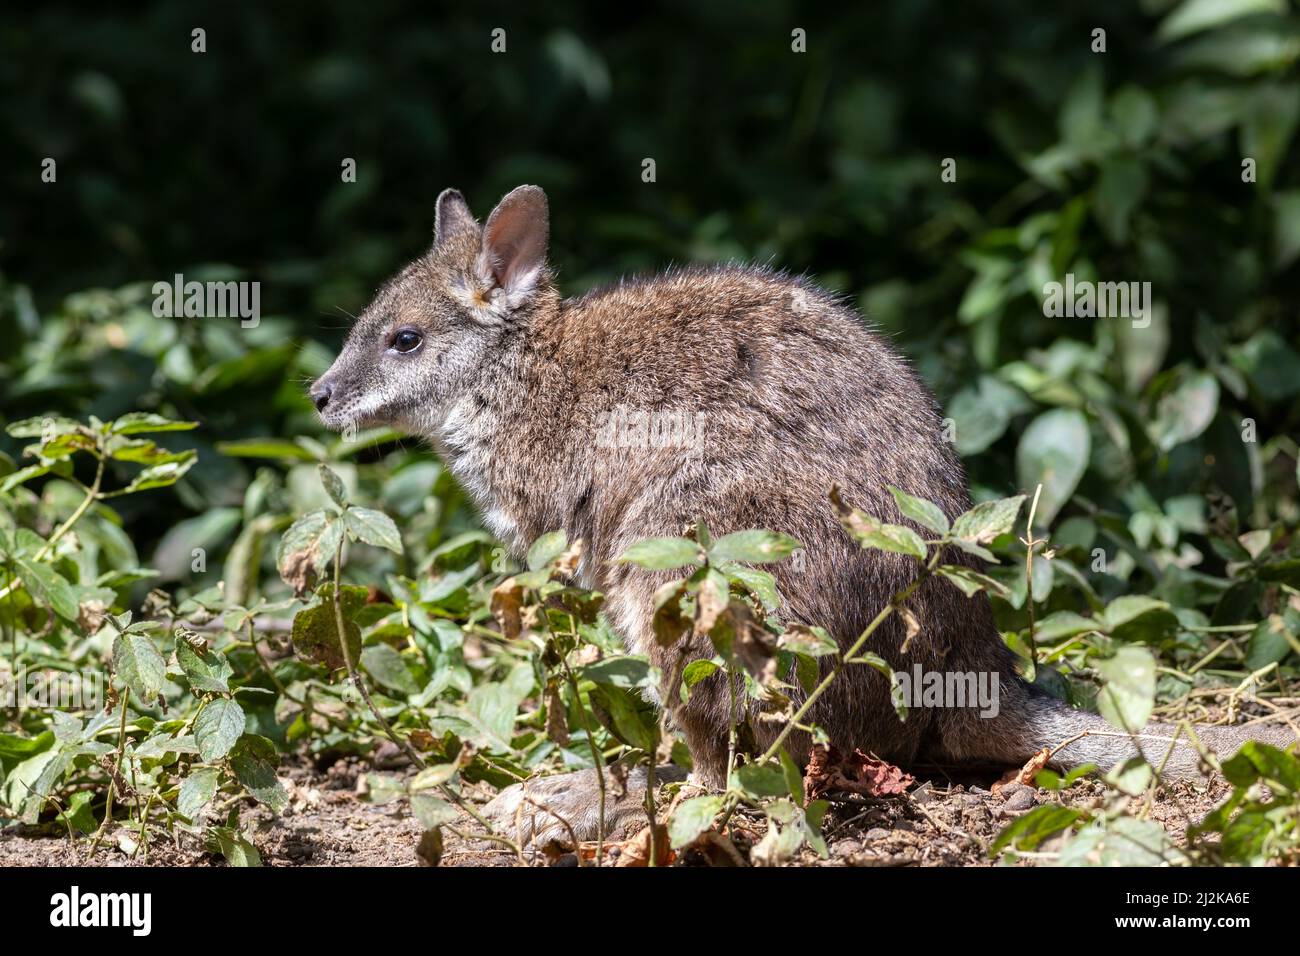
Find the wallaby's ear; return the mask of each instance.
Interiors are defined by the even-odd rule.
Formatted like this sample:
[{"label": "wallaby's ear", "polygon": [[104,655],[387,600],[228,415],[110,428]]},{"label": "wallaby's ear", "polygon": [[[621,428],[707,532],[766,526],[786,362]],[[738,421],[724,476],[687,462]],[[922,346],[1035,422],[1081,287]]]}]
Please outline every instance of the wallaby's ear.
[{"label": "wallaby's ear", "polygon": [[451,236],[463,231],[477,228],[477,223],[461,193],[455,189],[447,188],[439,195],[436,206],[436,214],[434,231],[436,244],[440,244]]},{"label": "wallaby's ear", "polygon": [[520,306],[535,289],[544,269],[549,230],[548,204],[544,191],[537,186],[525,185],[515,189],[505,196],[489,216],[483,231],[482,246],[477,265],[478,277],[493,289],[500,289],[504,294],[506,307],[512,309]]}]

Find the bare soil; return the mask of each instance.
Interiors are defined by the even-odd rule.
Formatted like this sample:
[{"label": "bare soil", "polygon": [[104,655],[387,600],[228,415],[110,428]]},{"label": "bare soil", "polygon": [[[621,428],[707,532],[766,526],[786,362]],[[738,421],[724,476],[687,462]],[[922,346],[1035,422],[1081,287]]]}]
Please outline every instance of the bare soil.
[{"label": "bare soil", "polygon": [[[831,855],[825,861],[807,849],[793,862],[802,865],[859,866],[995,866],[986,848],[1011,820],[1045,801],[1061,799],[1072,805],[1100,804],[1105,789],[1095,781],[1080,781],[1064,796],[1014,783],[991,792],[997,773],[954,780],[941,775],[924,779],[906,795],[874,798],[851,796],[835,800],[823,826]],[[369,762],[347,757],[323,769],[304,759],[288,763],[280,773],[291,795],[290,807],[278,817],[249,800],[241,812],[241,824],[268,866],[417,866],[421,831],[403,797],[378,806],[358,796],[358,778],[374,769]],[[113,833],[92,853],[90,839],[69,840],[67,832],[52,823],[31,827],[12,826],[0,829],[0,866],[131,866],[226,866],[224,859],[189,834],[154,832],[146,850],[131,858]],[[1179,841],[1189,823],[1197,821],[1226,797],[1230,787],[1220,781],[1196,785],[1180,783],[1161,788],[1149,814]],[[511,851],[496,844],[445,832],[441,866],[512,866],[520,862]],[[732,818],[729,836],[743,852],[763,835],[762,815],[739,812]],[[578,857],[570,852],[548,853],[527,850],[523,862],[534,865],[578,866]],[[677,861],[684,864],[726,865],[727,854],[690,851]],[[606,863],[617,866],[630,843],[610,839]],[[460,831],[471,835],[477,825],[466,817]],[[588,847],[582,857],[589,863],[592,851]]]}]

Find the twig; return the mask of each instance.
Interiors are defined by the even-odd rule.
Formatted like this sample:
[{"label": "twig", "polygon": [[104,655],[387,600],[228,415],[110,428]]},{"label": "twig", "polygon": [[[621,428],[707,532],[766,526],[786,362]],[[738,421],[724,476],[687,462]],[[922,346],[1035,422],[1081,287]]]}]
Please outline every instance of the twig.
[{"label": "twig", "polygon": [[563,669],[577,708],[580,714],[580,719],[589,744],[598,783],[599,821],[597,836],[597,867],[603,863],[604,834],[606,807],[606,785],[603,770],[603,757],[595,740],[594,734],[589,722],[586,709],[583,705],[577,682],[566,659],[562,663]]},{"label": "twig", "polygon": [[127,686],[124,690],[121,702],[121,714],[117,752],[116,770],[110,776],[107,792],[106,803],[103,821],[93,837],[86,859],[89,861],[97,850],[101,839],[111,821],[116,780],[121,774],[121,761],[124,753],[126,720],[131,687]]},{"label": "twig", "polygon": [[1046,539],[1040,541],[1034,537],[1033,527],[1042,487],[1040,482],[1036,488],[1028,516],[1026,537],[1022,540],[1026,547],[1026,606],[1028,614],[1028,629],[1027,640],[1031,671],[1030,676],[1036,671],[1038,660],[1035,635],[1035,618],[1033,584],[1033,563],[1035,547],[1039,544],[1044,543]]}]

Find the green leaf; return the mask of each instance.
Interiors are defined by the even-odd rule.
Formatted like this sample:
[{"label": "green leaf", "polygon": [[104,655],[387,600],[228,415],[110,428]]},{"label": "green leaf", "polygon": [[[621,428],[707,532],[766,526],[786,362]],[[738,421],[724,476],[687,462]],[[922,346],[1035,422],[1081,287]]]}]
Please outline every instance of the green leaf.
[{"label": "green leaf", "polygon": [[153,413],[132,412],[117,418],[110,426],[110,434],[123,435],[191,430],[199,426],[199,422],[171,420]]},{"label": "green leaf", "polygon": [[950,525],[945,513],[933,502],[915,497],[891,485],[889,490],[897,503],[901,513],[924,527],[942,536],[948,533]]},{"label": "green leaf", "polygon": [[1235,756],[1220,764],[1225,777],[1237,787],[1247,787],[1262,778],[1273,790],[1280,790],[1293,795],[1300,794],[1300,759],[1270,745],[1255,741],[1246,741]]},{"label": "green leaf", "polygon": [[272,438],[253,438],[234,441],[220,442],[216,443],[216,450],[221,454],[232,457],[263,458],[284,460],[315,461],[316,457],[311,451],[294,442]]},{"label": "green leaf", "polygon": [[[294,618],[292,628],[292,641],[295,652],[301,657],[311,662],[324,664],[333,671],[343,667],[346,663],[339,637],[336,617],[333,605],[333,581],[327,581],[317,589],[315,602],[297,613]],[[340,602],[349,653],[354,662],[358,660],[361,650],[361,629],[354,619],[359,610],[364,607],[368,596],[367,588],[345,584],[340,590]]]},{"label": "green leaf", "polygon": [[1018,495],[1013,497],[981,502],[957,518],[952,527],[952,537],[980,544],[985,544],[1012,530],[1021,506],[1025,499],[1026,495]]},{"label": "green leaf", "polygon": [[690,798],[680,803],[674,811],[668,827],[670,845],[675,849],[679,849],[690,844],[709,828],[722,809],[725,800],[722,796],[713,795]]},{"label": "green leaf", "polygon": [[752,529],[732,533],[715,540],[708,550],[709,562],[715,565],[722,565],[730,562],[756,564],[768,563],[782,560],[800,547],[800,543],[790,536],[760,529]]},{"label": "green leaf", "polygon": [[783,746],[779,751],[778,756],[788,790],[797,805],[803,805],[805,797],[801,772]]},{"label": "green leaf", "polygon": [[1124,646],[1118,649],[1112,657],[1097,660],[1095,666],[1104,683],[1097,700],[1100,713],[1112,725],[1130,732],[1140,731],[1148,721],[1154,706],[1156,680],[1155,661],[1150,651],[1142,647]]},{"label": "green leaf", "polygon": [[1084,827],[1063,848],[1058,862],[1062,866],[1111,867],[1115,866],[1146,867],[1165,865],[1178,862],[1183,855],[1173,844],[1167,832],[1156,822],[1121,816],[1109,821],[1097,820]]},{"label": "green leaf", "polygon": [[660,537],[642,540],[629,547],[615,560],[620,563],[633,563],[649,570],[667,570],[701,563],[700,547],[694,542],[681,538]]},{"label": "green leaf", "polygon": [[6,476],[0,483],[0,493],[7,493],[32,478],[39,477],[52,472],[66,476],[72,474],[72,463],[66,459],[62,459],[51,464],[34,464],[18,470]]},{"label": "green leaf", "polygon": [[458,771],[458,765],[454,762],[435,764],[421,770],[410,782],[409,787],[412,792],[434,788],[448,783],[455,778]]},{"label": "green leaf", "polygon": [[964,388],[954,396],[947,410],[953,424],[953,436],[958,453],[965,458],[984,451],[1002,436],[1015,415],[1031,410],[1033,406],[1020,390],[988,375],[979,377],[978,386]]},{"label": "green leaf", "polygon": [[1260,13],[1282,14],[1286,12],[1285,0],[1185,0],[1164,18],[1155,34],[1162,43],[1168,43],[1207,29],[1213,28],[1242,17]]},{"label": "green leaf", "polygon": [[210,827],[207,832],[207,839],[215,851],[220,853],[232,867],[260,867],[262,863],[258,850],[243,834],[236,830],[226,827]]},{"label": "green leaf", "polygon": [[1035,518],[1040,527],[1048,527],[1056,515],[1069,500],[1086,470],[1091,452],[1091,438],[1086,419],[1081,412],[1071,409],[1054,409],[1035,418],[1022,434],[1017,450],[1016,464],[1018,485],[1024,488],[1034,488],[1041,482],[1043,486]]},{"label": "green leaf", "polygon": [[1150,764],[1140,757],[1134,757],[1114,767],[1103,776],[1105,780],[1123,793],[1133,796],[1138,796],[1145,792],[1153,778],[1154,771]]},{"label": "green leaf", "polygon": [[259,802],[270,808],[274,813],[279,814],[289,805],[289,795],[276,776],[276,767],[279,759],[271,742],[263,737],[246,735],[239,741],[239,745],[231,758],[231,765],[240,784]]},{"label": "green leaf", "polygon": [[73,433],[82,428],[81,423],[73,419],[57,416],[36,416],[10,423],[6,428],[8,434],[16,438],[40,438],[47,441],[59,436]]},{"label": "green leaf", "polygon": [[1162,396],[1157,403],[1155,420],[1151,423],[1150,430],[1153,442],[1163,451],[1167,451],[1202,434],[1213,420],[1219,405],[1219,387],[1217,379],[1210,372],[1198,372],[1183,377],[1176,387]]},{"label": "green leaf", "polygon": [[502,684],[491,683],[474,687],[466,700],[466,708],[475,720],[476,724],[491,735],[494,744],[508,746],[513,735],[516,713],[520,698]]},{"label": "green leaf", "polygon": [[1100,629],[1097,622],[1071,611],[1056,611],[1042,619],[1036,629],[1036,638],[1039,643],[1054,643],[1090,631]]},{"label": "green leaf", "polygon": [[627,689],[647,686],[650,678],[650,664],[646,658],[630,655],[613,655],[581,668],[578,675],[584,680],[589,680],[596,684],[618,687]]},{"label": "green leaf", "polygon": [[453,823],[458,819],[459,814],[456,808],[444,800],[430,793],[414,793],[410,799],[412,813],[426,831],[443,825]]},{"label": "green leaf", "polygon": [[209,763],[224,757],[244,733],[246,719],[244,711],[235,700],[226,698],[214,698],[203,707],[195,721],[194,730],[202,761]]},{"label": "green leaf", "polygon": [[937,573],[955,585],[969,598],[983,589],[993,595],[1005,597],[1007,590],[1003,584],[987,575],[962,565],[942,565],[936,568]]},{"label": "green leaf", "polygon": [[1046,839],[1071,827],[1081,819],[1087,819],[1082,811],[1052,803],[1039,806],[1020,816],[1001,832],[990,847],[990,855],[995,855],[1009,846],[1022,850],[1033,851]]},{"label": "green leaf", "polygon": [[1138,157],[1126,154],[1109,157],[1102,161],[1101,170],[1096,189],[1093,195],[1093,207],[1098,223],[1112,244],[1122,246],[1128,243],[1131,217],[1146,196],[1149,178],[1145,163]]},{"label": "green leaf", "polygon": [[[1244,375],[1257,392],[1266,400],[1272,402],[1282,401],[1300,393],[1300,357],[1276,331],[1266,328],[1256,333],[1242,345],[1228,349],[1229,362]],[[1300,253],[1300,191],[1296,191],[1290,212],[1296,233],[1297,253]]]},{"label": "green leaf", "polygon": [[750,798],[759,799],[769,797],[782,797],[790,795],[790,788],[780,763],[770,762],[760,764],[753,763],[741,765],[734,770],[729,784],[730,788],[739,790]]},{"label": "green leaf", "polygon": [[774,610],[781,606],[782,600],[773,575],[765,571],[734,563],[720,566],[720,570],[730,580],[753,594],[767,610]]},{"label": "green leaf", "polygon": [[314,511],[302,516],[294,522],[282,537],[277,550],[277,567],[283,580],[294,587],[297,592],[305,590],[309,583],[309,571],[319,576],[333,557],[343,531],[343,526],[340,520],[329,515],[324,511]]},{"label": "green leaf", "polygon": [[95,832],[98,828],[100,821],[95,818],[91,804],[94,794],[86,790],[81,790],[73,793],[68,799],[63,810],[58,814],[57,822],[65,826],[70,825],[84,835],[89,835]]},{"label": "green leaf", "polygon": [[197,456],[194,451],[183,452],[183,458],[144,468],[121,493],[128,494],[173,485],[190,470],[197,460]]},{"label": "green leaf", "polygon": [[348,505],[348,496],[346,488],[341,478],[325,463],[318,464],[318,470],[322,484],[330,498],[341,510],[346,509]]},{"label": "green leaf", "polygon": [[37,603],[47,607],[66,620],[74,622],[78,619],[79,607],[72,585],[49,565],[34,561],[24,556],[14,555],[13,562],[26,590]]},{"label": "green leaf", "polygon": [[166,674],[166,662],[149,636],[137,633],[121,633],[116,637],[113,647],[114,670],[144,706],[152,705],[161,691]]},{"label": "green leaf", "polygon": [[541,535],[531,546],[526,557],[527,567],[532,571],[538,571],[546,567],[554,560],[564,553],[568,545],[566,532],[560,530]]},{"label": "green leaf", "polygon": [[190,773],[182,782],[177,799],[177,811],[192,822],[197,815],[215,796],[218,786],[220,774],[216,768],[199,768]]},{"label": "green leaf", "polygon": [[381,643],[365,648],[361,654],[361,662],[365,669],[383,686],[405,697],[420,693],[421,687],[400,653],[388,644]]},{"label": "green leaf", "polygon": [[923,562],[927,556],[927,548],[922,538],[909,527],[882,522],[877,519],[858,510],[854,510],[843,519],[847,529],[863,548],[870,548],[907,555]]},{"label": "green leaf", "polygon": [[825,656],[837,653],[839,649],[836,642],[824,628],[813,626],[791,625],[778,637],[777,644],[780,649],[813,657]]},{"label": "green leaf", "polygon": [[1153,642],[1170,635],[1179,627],[1179,621],[1167,603],[1144,595],[1123,595],[1110,603],[1098,616],[1097,621],[1101,630],[1122,641],[1141,641]]},{"label": "green leaf", "polygon": [[1246,668],[1251,671],[1256,671],[1270,664],[1284,660],[1293,650],[1288,629],[1282,615],[1274,614],[1259,623],[1251,633],[1247,647]]},{"label": "green leaf", "polygon": [[373,546],[384,548],[400,554],[403,550],[400,534],[394,522],[388,515],[376,510],[357,506],[353,506],[343,513],[342,521],[350,536]]},{"label": "green leaf", "polygon": [[682,673],[682,688],[681,699],[685,702],[689,697],[689,691],[696,685],[721,670],[719,664],[712,660],[698,659],[687,664]]},{"label": "green leaf", "polygon": [[176,654],[177,662],[186,676],[192,690],[203,692],[229,693],[229,679],[233,673],[233,669],[224,654],[208,649],[200,650],[182,637],[176,637]]},{"label": "green leaf", "polygon": [[603,684],[593,689],[590,695],[594,711],[603,724],[623,742],[653,753],[657,740],[658,732],[644,706],[630,692]]}]

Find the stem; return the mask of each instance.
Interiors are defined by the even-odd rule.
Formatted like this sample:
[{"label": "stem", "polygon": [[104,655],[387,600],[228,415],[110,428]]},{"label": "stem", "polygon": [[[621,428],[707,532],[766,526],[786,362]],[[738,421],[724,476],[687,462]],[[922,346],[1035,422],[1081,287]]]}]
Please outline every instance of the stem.
[{"label": "stem", "polygon": [[258,644],[256,635],[254,631],[252,619],[250,618],[246,625],[250,645],[254,652],[262,668],[279,693],[292,702],[304,706],[304,702],[294,697],[287,689],[274,672],[269,662],[262,653]]},{"label": "stem", "polygon": [[729,694],[729,708],[728,712],[729,722],[727,773],[727,780],[730,781],[734,768],[737,745],[737,719],[736,712],[737,698],[735,682],[736,675],[732,673],[729,666],[725,670]]},{"label": "stem", "polygon": [[357,690],[370,711],[391,741],[403,751],[417,768],[423,769],[427,766],[424,761],[408,742],[398,737],[389,723],[375,705],[365,684],[355,665],[347,637],[340,596],[340,574],[342,543],[341,536],[334,555],[332,605],[342,653],[351,683]]},{"label": "stem", "polygon": [[[340,575],[342,555],[342,538],[339,539],[334,556],[332,604],[340,645],[351,683],[357,689],[371,713],[382,727],[389,739],[403,751],[417,768],[424,769],[427,765],[411,745],[397,736],[389,723],[376,707],[362,678],[357,669],[348,644],[340,597]],[[499,842],[510,842],[496,836],[490,823],[445,784],[440,784],[437,788],[444,798],[455,805],[481,825]]]},{"label": "stem", "polygon": [[[105,459],[99,456],[96,473],[92,484],[87,490],[87,494],[64,523],[60,525],[34,556],[33,560],[39,562],[50,554],[54,546],[61,538],[85,513],[89,507],[99,496],[105,465]],[[0,597],[6,597],[21,584],[20,580],[11,574],[11,579],[8,585],[0,591]]]},{"label": "stem", "polygon": [[[597,848],[596,863],[598,867],[602,864],[603,852],[604,831],[606,816],[606,787],[603,772],[603,757],[598,748],[583,705],[576,680],[566,660],[562,662],[565,675],[581,717],[583,728],[586,734],[598,780],[599,814],[599,822],[597,832]],[[575,843],[575,853],[577,848]]]},{"label": "stem", "polygon": [[98,498],[105,467],[105,458],[98,457],[96,473],[92,484],[87,490],[87,494],[66,521],[60,526],[35,555],[34,560],[39,561],[48,555],[61,537],[82,517],[93,501]]},{"label": "stem", "polygon": [[110,776],[107,793],[104,817],[92,840],[87,859],[93,856],[97,849],[101,839],[112,819],[112,814],[116,779],[121,776],[121,763],[124,752],[126,719],[130,694],[129,686],[124,689],[121,704],[122,709],[119,728],[119,735],[115,773]]},{"label": "stem", "polygon": [[1036,670],[1038,659],[1035,635],[1035,617],[1033,587],[1033,562],[1035,547],[1041,542],[1035,539],[1033,526],[1042,486],[1041,482],[1036,489],[1029,513],[1027,525],[1026,548],[1026,580],[1027,586],[1026,601],[1029,623],[1027,640],[1031,667],[1031,677]]},{"label": "stem", "polygon": [[649,853],[647,867],[656,867],[658,855],[657,812],[655,800],[656,780],[656,766],[658,754],[660,735],[656,733],[655,746],[648,763],[645,802],[645,807],[649,822]]}]

